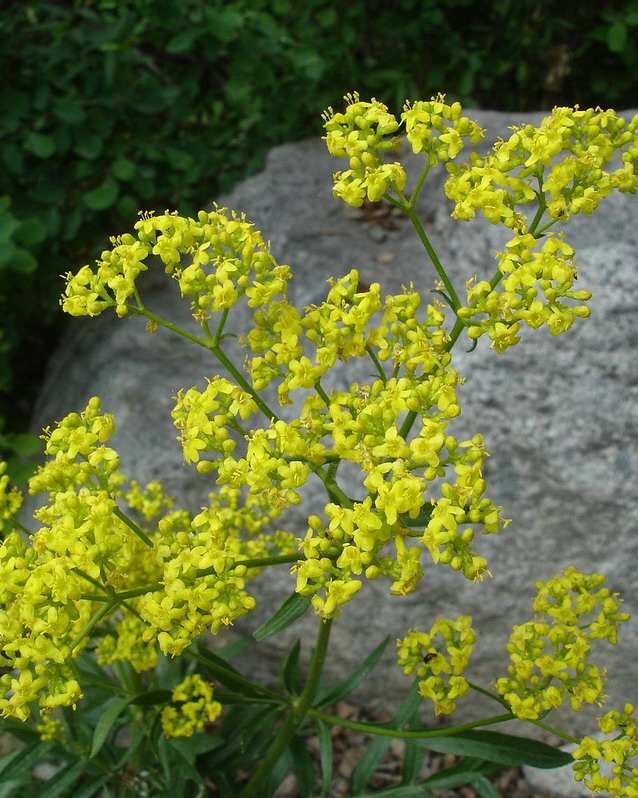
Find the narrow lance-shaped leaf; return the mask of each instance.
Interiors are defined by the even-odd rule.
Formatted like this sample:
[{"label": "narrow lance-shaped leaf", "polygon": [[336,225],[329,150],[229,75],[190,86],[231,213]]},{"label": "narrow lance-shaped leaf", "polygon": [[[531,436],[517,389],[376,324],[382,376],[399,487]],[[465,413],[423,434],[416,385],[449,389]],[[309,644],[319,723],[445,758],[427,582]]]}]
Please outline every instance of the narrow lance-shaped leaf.
[{"label": "narrow lance-shaped leaf", "polygon": [[554,747],[541,742],[508,734],[485,730],[471,730],[445,736],[425,738],[421,740],[415,738],[414,741],[428,749],[443,753],[474,757],[503,765],[516,767],[525,764],[535,767],[547,769],[561,767],[573,761],[571,755]]},{"label": "narrow lance-shaped leaf", "polygon": [[355,690],[365,679],[374,668],[380,659],[391,637],[387,636],[365,659],[362,663],[355,668],[350,674],[326,692],[322,691],[314,705],[317,708],[333,705]]},{"label": "narrow lance-shaped leaf", "polygon": [[306,611],[310,605],[311,601],[310,596],[301,596],[294,592],[282,605],[268,621],[267,621],[254,632],[253,636],[256,640],[260,641],[284,629],[290,625]]}]

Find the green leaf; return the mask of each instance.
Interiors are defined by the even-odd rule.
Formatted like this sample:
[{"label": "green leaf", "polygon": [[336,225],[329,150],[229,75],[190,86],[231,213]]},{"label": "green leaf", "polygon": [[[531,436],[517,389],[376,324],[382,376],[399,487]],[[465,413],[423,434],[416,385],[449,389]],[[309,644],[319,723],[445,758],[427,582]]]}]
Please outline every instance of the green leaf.
[{"label": "green leaf", "polygon": [[165,48],[166,52],[172,54],[185,52],[191,48],[195,41],[203,35],[204,31],[197,26],[193,26],[185,31],[183,31],[175,36],[166,44]]},{"label": "green leaf", "polygon": [[37,157],[45,159],[51,156],[55,151],[55,140],[50,136],[34,132],[30,132],[26,137],[24,145],[25,149],[33,154]]},{"label": "green leaf", "polygon": [[434,794],[419,785],[400,785],[398,786],[392,786],[379,790],[375,789],[373,793],[366,792],[350,796],[350,798],[376,798],[379,796],[388,796],[388,798],[435,798]]},{"label": "green leaf", "polygon": [[[40,736],[33,726],[24,723],[11,718],[0,718],[0,733],[8,733],[19,740],[29,744],[40,742]],[[0,759],[0,773],[2,773],[2,768],[1,764],[4,760],[4,757]]]},{"label": "green leaf", "polygon": [[426,785],[430,788],[437,789],[451,789],[469,784],[474,784],[477,779],[484,773],[489,773],[501,767],[492,763],[488,763],[468,757],[461,760],[460,762],[453,766],[439,771],[422,781],[420,785]]},{"label": "green leaf", "polygon": [[280,757],[274,764],[267,777],[264,783],[262,795],[270,796],[274,794],[277,788],[283,781],[291,770],[291,755],[289,749],[286,749]]},{"label": "green leaf", "polygon": [[75,100],[67,99],[59,100],[53,104],[53,112],[59,119],[68,124],[76,124],[83,121],[86,116],[85,112],[81,105],[81,101],[79,98]]},{"label": "green leaf", "polygon": [[346,677],[326,692],[321,691],[319,695],[318,700],[314,702],[313,707],[318,708],[333,705],[351,693],[363,682],[379,661],[391,637],[387,636],[366,658],[363,662],[359,665]]},{"label": "green leaf", "polygon": [[[109,777],[106,775],[102,775],[84,784],[76,791],[73,794],[70,798],[96,798],[94,797],[101,794],[97,791],[105,785]],[[106,798],[107,793],[103,793],[104,798]]]},{"label": "green leaf", "polygon": [[500,793],[496,788],[493,783],[488,780],[485,776],[481,775],[472,781],[472,785],[481,798],[502,798]]},{"label": "green leaf", "polygon": [[227,44],[236,38],[238,30],[244,21],[244,15],[236,8],[226,6],[226,8],[211,9],[208,14],[207,27],[207,33],[219,41]]},{"label": "green leaf", "polygon": [[203,776],[193,765],[195,758],[190,750],[186,746],[182,746],[180,740],[172,738],[167,749],[179,757],[174,767],[171,767],[171,775],[174,776],[178,771],[180,776],[184,781],[191,780],[203,786]]},{"label": "green leaf", "polygon": [[627,29],[625,24],[622,20],[618,20],[611,25],[607,32],[607,43],[608,47],[611,52],[620,53],[625,49]]},{"label": "green leaf", "polygon": [[215,653],[217,657],[227,663],[229,663],[244,650],[248,646],[250,641],[246,638],[240,639],[228,643],[218,648],[216,648]]},{"label": "green leaf", "polygon": [[319,750],[322,782],[321,793],[321,798],[326,797],[332,781],[333,761],[333,753],[332,738],[329,730],[326,724],[322,721],[316,720],[316,727],[319,746]]},{"label": "green leaf", "polygon": [[24,785],[25,783],[23,779],[13,779],[8,781],[3,780],[0,786],[0,798],[13,798],[16,794],[16,790],[20,789],[21,796],[24,796]]},{"label": "green leaf", "polygon": [[290,625],[306,611],[310,605],[311,601],[310,596],[301,596],[295,592],[289,597],[268,621],[267,621],[254,632],[253,636],[256,640],[260,641],[282,630]]},{"label": "green leaf", "polygon": [[351,781],[351,789],[354,794],[364,789],[366,785],[371,779],[390,746],[392,738],[384,736],[380,736],[373,739],[366,749],[352,772]]},{"label": "green leaf", "polygon": [[224,743],[222,736],[217,734],[200,734],[190,737],[172,739],[172,746],[179,751],[180,755],[191,764],[194,764],[196,758],[202,754],[210,751],[218,747]]},{"label": "green leaf", "polygon": [[422,768],[425,752],[420,746],[415,746],[411,740],[406,740],[405,750],[402,764],[401,779],[403,784],[408,784],[415,781],[418,777]]},{"label": "green leaf", "polygon": [[123,181],[131,180],[136,175],[136,168],[134,163],[126,157],[120,157],[114,161],[111,168],[116,178]]},{"label": "green leaf", "polygon": [[[141,728],[137,725],[133,725],[131,731],[130,736],[127,740],[126,744],[122,753],[118,760],[114,764],[110,764],[112,772],[118,772],[124,770],[126,765],[132,758],[136,756],[139,749],[146,741],[146,736]],[[119,746],[118,750],[123,750]]]},{"label": "green leaf", "polygon": [[313,794],[314,775],[312,759],[302,738],[295,736],[291,741],[289,747],[292,757],[295,775],[297,779],[300,798],[312,798]]},{"label": "green leaf", "polygon": [[571,755],[554,747],[538,741],[513,735],[485,730],[471,730],[445,736],[417,739],[413,737],[413,741],[427,749],[443,753],[473,757],[503,765],[516,767],[525,764],[538,768],[548,769],[561,767],[574,761]]},{"label": "green leaf", "polygon": [[74,147],[74,151],[80,156],[89,160],[92,160],[98,157],[102,151],[104,144],[103,139],[93,134],[82,131],[80,136]]},{"label": "green leaf", "polygon": [[29,774],[34,766],[45,759],[53,746],[50,742],[40,742],[21,749],[17,752],[13,752],[8,756],[13,758],[13,754],[17,753],[19,755],[10,761],[5,763],[6,757],[0,762],[0,773],[2,773],[2,780],[14,778],[21,778]]},{"label": "green leaf", "polygon": [[56,798],[65,790],[75,782],[78,778],[87,769],[87,762],[83,761],[79,761],[72,765],[70,765],[60,771],[48,781],[42,791],[38,791],[37,798]]},{"label": "green leaf", "polygon": [[172,695],[171,690],[160,689],[156,689],[141,694],[131,701],[131,705],[144,706],[151,706],[159,704],[165,704],[170,703]]},{"label": "green leaf", "polygon": [[15,248],[11,256],[8,264],[11,270],[19,273],[26,274],[34,272],[38,266],[38,262],[34,256],[27,250],[23,248]]},{"label": "green leaf", "polygon": [[12,238],[14,232],[19,226],[19,221],[7,210],[0,212],[0,242],[4,243],[5,242]]},{"label": "green leaf", "polygon": [[116,180],[109,177],[99,186],[83,195],[84,204],[89,208],[93,210],[103,210],[113,205],[117,198],[119,191],[119,186]]},{"label": "green leaf", "polygon": [[89,681],[91,684],[103,687],[110,690],[114,688],[120,689],[119,684],[111,678],[111,676],[91,657],[82,652],[78,658],[76,667],[83,679]]},{"label": "green leaf", "polygon": [[25,246],[32,246],[41,243],[47,235],[47,230],[45,225],[36,217],[30,217],[20,221],[15,233],[15,239],[21,244]]},{"label": "green leaf", "polygon": [[[4,773],[13,761],[19,758],[24,755],[25,751],[30,750],[27,748],[21,748],[23,749],[18,749],[7,754],[0,759],[0,774]],[[37,743],[33,747],[31,748],[37,747]]]},{"label": "green leaf", "polygon": [[20,455],[25,456],[33,454],[39,451],[41,447],[40,440],[36,436],[24,433],[20,433],[12,436],[10,445],[13,452]]},{"label": "green leaf", "polygon": [[11,269],[12,261],[18,251],[18,249],[13,241],[4,241],[0,246],[0,267],[7,265]]},{"label": "green leaf", "polygon": [[[369,745],[353,772],[351,782],[352,789],[355,793],[362,790],[365,786],[369,782],[390,745],[392,737],[381,736],[374,739]],[[413,717],[418,705],[418,680],[415,679],[396,713],[390,722],[383,726],[399,729]]]},{"label": "green leaf", "polygon": [[230,664],[220,657],[201,646],[198,648],[197,653],[193,652],[193,656],[199,661],[207,667],[216,680],[228,687],[236,689],[243,693],[257,693],[262,692],[259,685],[255,684],[244,678]]},{"label": "green leaf", "polygon": [[140,696],[127,696],[111,705],[103,714],[97,724],[94,731],[90,756],[92,758],[97,754],[106,740],[110,731],[120,715],[131,703]]},{"label": "green leaf", "polygon": [[299,662],[301,647],[301,641],[297,639],[291,650],[282,663],[282,673],[284,686],[289,693],[296,694],[299,692],[301,680],[301,671],[299,666]]}]

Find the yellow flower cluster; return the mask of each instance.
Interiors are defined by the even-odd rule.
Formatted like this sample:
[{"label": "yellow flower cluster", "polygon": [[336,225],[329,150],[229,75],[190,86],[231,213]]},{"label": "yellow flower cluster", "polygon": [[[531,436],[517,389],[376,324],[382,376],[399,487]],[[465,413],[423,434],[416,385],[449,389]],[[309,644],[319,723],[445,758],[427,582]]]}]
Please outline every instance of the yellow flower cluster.
[{"label": "yellow flower cluster", "polygon": [[169,737],[192,736],[195,732],[203,730],[207,724],[215,721],[221,713],[222,707],[220,703],[213,700],[213,686],[196,674],[185,678],[172,692],[172,704],[163,709],[161,715],[162,728],[165,735]]},{"label": "yellow flower cluster", "polygon": [[432,700],[436,714],[448,714],[454,711],[457,700],[465,695],[469,688],[468,682],[462,675],[467,665],[476,641],[476,634],[471,625],[471,616],[459,616],[455,621],[439,618],[427,633],[414,629],[409,631],[405,638],[397,640],[398,654],[398,662],[407,676],[415,672],[419,679],[419,691],[422,696]]},{"label": "yellow flower cluster", "polygon": [[5,473],[7,468],[6,462],[0,462],[0,538],[4,537],[7,532],[9,532],[12,526],[10,522],[22,505],[23,497],[20,491],[15,487],[10,486],[9,476]]},{"label": "yellow flower cluster", "polygon": [[592,640],[607,639],[611,644],[616,644],[618,623],[629,620],[629,614],[619,612],[620,599],[606,588],[600,588],[605,578],[597,574],[585,576],[572,567],[545,583],[537,583],[538,595],[534,602],[534,610],[541,618],[513,628],[507,647],[512,663],[508,668],[509,677],[496,680],[496,690],[507,701],[515,715],[524,719],[537,719],[544,711],[560,706],[567,700],[575,711],[580,710],[583,703],[603,703],[604,673],[588,661]]},{"label": "yellow flower cluster", "polygon": [[[183,512],[169,514],[159,520],[153,554],[159,573],[155,580],[161,583],[162,591],[148,591],[136,600],[136,608],[143,622],[138,626],[133,618],[125,618],[126,625],[123,630],[120,625],[113,640],[106,639],[100,652],[107,661],[125,658],[138,670],[153,666],[150,653],[143,648],[156,641],[163,653],[172,656],[181,654],[188,645],[208,628],[214,634],[255,607],[255,601],[245,590],[246,581],[258,575],[259,569],[236,564],[241,560],[274,555],[289,554],[294,551],[294,536],[279,530],[267,534],[263,531],[280,513],[261,497],[242,497],[240,489],[222,486],[218,492],[209,496],[210,503],[192,518]],[[130,648],[121,635],[130,629]]]},{"label": "yellow flower cluster", "polygon": [[366,198],[373,202],[379,201],[389,188],[399,193],[405,188],[406,174],[400,163],[383,163],[382,155],[389,150],[398,151],[402,141],[400,135],[387,139],[405,123],[406,136],[415,153],[425,152],[430,166],[455,158],[464,146],[464,137],[476,144],[484,134],[477,125],[461,115],[460,103],[449,105],[444,102],[444,95],[439,95],[429,101],[406,102],[400,123],[385,105],[375,100],[368,102],[361,101],[357,93],[345,95],[347,105],[344,113],[335,113],[331,107],[323,115],[327,133],[324,139],[331,155],[349,159],[349,169],[335,174],[334,195],[355,207],[361,206]]},{"label": "yellow flower cluster", "polygon": [[279,401],[285,405],[290,391],[302,388],[312,389],[337,361],[366,355],[370,348],[377,350],[380,361],[392,360],[397,368],[402,366],[409,371],[427,373],[436,360],[446,341],[446,334],[441,325],[445,317],[437,306],[428,306],[426,319],[417,320],[416,315],[421,299],[412,287],[399,295],[380,297],[380,284],[374,283],[366,290],[360,290],[358,270],[352,270],[349,274],[337,280],[330,280],[331,287],[324,303],[307,308],[303,315],[287,302],[273,302],[254,315],[256,324],[243,341],[257,357],[248,362],[254,390],[261,390],[275,379],[279,380]]},{"label": "yellow flower cluster", "polygon": [[426,153],[429,167],[435,166],[440,162],[447,162],[455,159],[465,145],[464,139],[475,145],[483,138],[484,132],[476,123],[463,116],[461,104],[456,102],[451,105],[444,103],[445,95],[440,94],[429,101],[406,102],[401,118],[405,125],[406,137],[411,145],[414,153]]},{"label": "yellow flower cluster", "polygon": [[80,587],[77,580],[71,576],[63,561],[53,555],[46,557],[40,555],[21,538],[17,532],[12,532],[1,542],[0,551],[0,665],[12,670],[0,676],[0,710],[3,715],[25,720],[30,714],[29,704],[39,699],[41,709],[48,712],[58,706],[75,704],[81,696],[80,687],[68,662],[71,655],[69,643],[86,625],[90,616],[90,605],[79,603]]},{"label": "yellow flower cluster", "polygon": [[[197,219],[182,217],[168,211],[159,216],[147,214],[134,225],[138,235],[127,234],[111,239],[114,248],[103,252],[95,271],[88,264],[76,274],[67,273],[65,291],[61,301],[64,311],[75,316],[86,315],[95,316],[112,306],[120,317],[141,305],[135,282],[140,273],[148,268],[145,261],[150,254],[157,255],[164,262],[166,272],[172,274],[178,282],[182,295],[192,297],[192,308],[196,319],[205,320],[212,313],[230,308],[244,295],[250,308],[269,301],[276,295],[285,292],[290,273],[288,267],[276,264],[262,237],[244,217],[216,207],[212,212],[200,211]],[[190,264],[182,269],[180,265],[183,256],[187,256]]]},{"label": "yellow flower cluster", "polygon": [[585,318],[590,315],[590,309],[584,305],[569,306],[564,300],[586,301],[591,298],[591,292],[584,290],[572,290],[577,271],[573,264],[574,250],[560,237],[550,235],[540,241],[528,233],[518,235],[506,243],[506,251],[497,255],[499,272],[502,277],[498,288],[485,281],[475,282],[471,279],[467,285],[467,306],[459,308],[456,314],[468,324],[467,333],[474,340],[487,333],[492,342],[492,347],[500,354],[520,340],[518,335],[521,322],[534,329],[546,324],[552,335],[558,335],[571,327],[576,317]]},{"label": "yellow flower cluster", "polygon": [[[356,502],[326,487],[337,503],[327,504],[328,526],[313,515],[306,538],[300,542],[302,560],[294,568],[299,593],[313,596],[314,609],[323,617],[333,617],[361,586],[352,574],[375,578],[383,574],[393,579],[392,594],[411,593],[423,574],[420,547],[406,545],[407,536],[417,537],[430,551],[433,561],[449,565],[471,579],[482,578],[487,564],[472,548],[473,530],[466,525],[482,525],[484,534],[498,531],[502,524],[498,509],[483,494],[486,486],[480,470],[485,453],[481,436],[460,444],[445,428],[461,412],[456,399],[457,373],[451,366],[441,306],[431,304],[418,319],[420,296],[412,290],[381,300],[379,284],[359,292],[356,269],[348,276],[332,282],[325,303],[307,308],[303,316],[286,302],[272,302],[254,315],[257,326],[246,335],[245,344],[258,355],[248,365],[255,391],[277,379],[280,402],[289,402],[289,392],[300,388],[308,391],[299,417],[289,422],[274,419],[269,427],[243,432],[240,423],[258,409],[248,394],[225,378],[214,378],[203,392],[195,388],[179,394],[173,414],[187,461],[196,461],[201,472],[217,471],[217,482],[239,490],[244,487],[276,509],[300,503],[300,490],[313,472],[333,480],[339,461],[349,461],[360,467],[368,497]],[[370,355],[378,367],[390,360],[395,374],[366,385],[352,384],[347,391],[324,392],[319,381],[337,360]],[[428,484],[446,475],[447,470],[456,472],[453,482],[443,484],[441,498],[425,498]],[[228,429],[244,434],[245,448],[237,454]],[[397,554],[380,553],[392,537]],[[402,432],[402,425],[409,414],[413,416]],[[209,453],[219,455],[213,459],[202,459]]]},{"label": "yellow flower cluster", "polygon": [[245,421],[248,416],[258,411],[258,407],[250,395],[226,379],[218,376],[209,381],[205,390],[200,392],[196,387],[178,393],[172,415],[175,425],[180,431],[180,438],[186,463],[198,462],[200,450],[219,452],[223,459],[235,450],[235,442],[229,435],[229,428],[238,430],[243,434],[235,416]]},{"label": "yellow flower cluster", "polygon": [[174,506],[174,502],[172,498],[164,494],[163,488],[159,482],[155,480],[149,482],[146,486],[142,487],[134,480],[130,480],[128,487],[124,494],[128,506],[131,510],[135,510],[147,522],[169,510]]},{"label": "yellow flower cluster", "polygon": [[[380,383],[375,383],[365,404],[353,393],[336,395],[334,399],[341,402],[340,434],[335,435],[336,444],[344,433],[349,444],[348,450],[340,452],[340,457],[358,464],[367,474],[363,484],[369,491],[368,497],[347,507],[332,503],[326,504],[327,525],[317,516],[309,516],[309,530],[300,544],[305,559],[292,568],[297,577],[296,591],[303,595],[311,595],[316,612],[324,618],[337,617],[340,605],[349,601],[361,587],[359,574],[373,580],[384,574],[394,580],[389,591],[396,596],[413,592],[423,575],[419,542],[429,550],[433,562],[445,564],[472,580],[481,579],[486,570],[486,563],[472,548],[473,531],[467,524],[483,524],[483,534],[497,532],[502,525],[499,508],[483,497],[485,483],[481,476],[480,463],[485,453],[479,438],[461,443],[444,432],[447,421],[444,413],[426,415],[417,434],[408,444],[399,433],[396,423],[400,406],[385,405],[391,413],[383,424],[375,411],[385,398]],[[457,472],[454,483],[442,483],[441,497],[428,500],[426,496],[430,481],[445,474],[448,468]],[[411,459],[412,451],[422,460],[416,466]],[[394,543],[394,555],[385,547],[392,539]],[[415,545],[408,545],[409,537],[416,538]],[[424,470],[421,476],[415,474],[415,468]]]},{"label": "yellow flower cluster", "polygon": [[36,727],[42,741],[62,740],[65,735],[65,730],[62,721],[45,715],[41,718],[41,722]]},{"label": "yellow flower cluster", "polygon": [[94,649],[99,664],[111,664],[117,661],[127,661],[137,673],[153,669],[158,661],[157,647],[143,639],[149,626],[134,614],[125,614],[116,624],[112,633],[103,635]]},{"label": "yellow flower cluster", "polygon": [[[445,188],[446,195],[456,203],[452,214],[455,219],[470,220],[478,210],[493,224],[501,223],[518,232],[525,232],[526,218],[516,208],[541,200],[553,219],[567,220],[570,215],[593,213],[601,199],[615,190],[635,192],[638,185],[636,174],[636,133],[638,129],[638,114],[628,124],[612,111],[555,108],[550,116],[546,117],[537,128],[532,125],[514,127],[512,136],[506,141],[498,141],[490,155],[482,158],[473,152],[469,164],[447,165],[450,175]],[[610,173],[603,170],[615,153],[624,149],[622,167]]]},{"label": "yellow flower cluster", "polygon": [[[584,782],[588,789],[595,793],[604,792],[618,798],[638,798],[638,725],[634,716],[634,707],[630,704],[625,704],[623,711],[612,710],[599,719],[599,727],[602,733],[613,738],[602,740],[591,737],[584,737],[579,746],[573,751],[572,755],[576,761],[573,765],[576,782]],[[611,766],[611,776],[603,775],[600,771],[600,760]]]},{"label": "yellow flower cluster", "polygon": [[[242,500],[238,490],[224,486],[195,518],[180,510],[171,510],[172,503],[156,482],[142,489],[136,482],[127,487],[116,452],[106,444],[114,429],[112,416],[100,413],[100,400],[92,398],[82,413],[71,413],[44,435],[48,460],[29,481],[30,493],[48,492],[48,502],[34,514],[41,525],[29,544],[14,530],[0,543],[0,664],[13,670],[1,676],[1,714],[25,719],[31,714],[29,704],[38,700],[42,712],[77,703],[82,694],[74,672],[74,659],[88,639],[86,630],[95,612],[123,613],[96,648],[101,662],[128,661],[138,672],[155,666],[158,645],[166,655],[179,653],[209,625],[214,632],[255,605],[244,589],[245,581],[259,572],[236,564],[239,560],[293,551],[294,538],[280,531],[266,534],[263,527],[279,514],[258,496]],[[117,503],[126,501],[145,521],[157,524],[151,532],[143,529],[121,511]]]}]

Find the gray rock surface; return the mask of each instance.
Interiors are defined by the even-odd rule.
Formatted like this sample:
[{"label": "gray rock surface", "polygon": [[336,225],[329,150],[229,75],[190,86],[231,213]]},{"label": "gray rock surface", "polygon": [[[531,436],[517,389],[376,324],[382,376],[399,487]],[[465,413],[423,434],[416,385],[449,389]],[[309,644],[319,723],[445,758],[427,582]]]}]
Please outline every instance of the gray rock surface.
[{"label": "gray rock surface", "polygon": [[[386,635],[392,636],[391,650],[358,698],[380,712],[394,705],[409,683],[394,663],[393,640],[415,625],[425,629],[439,615],[473,614],[480,638],[473,660],[473,681],[485,684],[506,669],[504,645],[513,624],[529,619],[535,580],[547,578],[569,565],[606,574],[610,588],[625,597],[628,611],[636,610],[636,558],[638,554],[638,269],[637,197],[613,194],[592,217],[576,218],[566,226],[566,238],[576,249],[581,270],[578,286],[593,290],[592,315],[558,338],[528,329],[523,342],[500,357],[481,344],[470,356],[458,346],[457,367],[467,378],[461,394],[463,413],[457,426],[458,437],[483,431],[491,458],[486,462],[489,494],[514,521],[502,534],[478,540],[479,553],[486,557],[494,578],[474,584],[442,567],[429,566],[418,591],[406,597],[389,597],[388,583],[372,582],[343,611],[333,633],[330,669],[335,679],[341,677]],[[91,395],[101,395],[104,409],[115,414],[118,433],[116,440],[125,472],[141,481],[159,477],[184,507],[198,508],[212,484],[185,465],[169,414],[178,388],[204,384],[205,377],[221,372],[210,355],[165,332],[146,333],[143,320],[104,315],[96,319],[74,319],[51,362],[33,422],[36,430],[83,406]],[[366,283],[379,281],[385,293],[397,293],[411,281],[428,296],[436,276],[407,220],[393,218],[391,226],[368,225],[363,213],[353,212],[331,196],[331,174],[343,165],[330,157],[319,140],[309,140],[273,149],[263,172],[243,182],[219,203],[245,213],[271,242],[274,256],[294,269],[289,300],[301,307],[324,299],[327,278],[357,267]],[[477,219],[469,223],[453,221],[442,187],[446,174],[441,171],[430,175],[418,207],[436,250],[460,286],[471,274],[492,275],[495,253],[510,236],[508,231]],[[636,653],[638,626],[623,629],[619,645],[603,655],[609,671],[608,691],[620,705],[629,698],[637,702]],[[289,594],[294,584],[286,566],[262,576],[254,585],[259,609],[226,634],[245,634],[262,622]],[[163,316],[189,324],[187,304],[178,297],[175,284],[159,268],[146,281],[146,306]],[[242,662],[255,674],[272,672],[277,653],[299,635],[311,646],[317,619],[309,614],[276,638],[265,641],[258,658]],[[518,115],[479,111],[468,114],[489,131],[485,149],[512,124],[541,121],[543,114]],[[320,485],[308,495],[308,504],[285,518],[289,529],[305,533],[304,516],[321,506]],[[335,377],[344,384],[369,377],[370,365],[362,361],[348,363]],[[568,732],[591,732],[593,720],[567,713],[554,715]],[[500,711],[493,704],[460,704],[459,718]],[[235,317],[233,330],[241,333],[247,320]]]}]

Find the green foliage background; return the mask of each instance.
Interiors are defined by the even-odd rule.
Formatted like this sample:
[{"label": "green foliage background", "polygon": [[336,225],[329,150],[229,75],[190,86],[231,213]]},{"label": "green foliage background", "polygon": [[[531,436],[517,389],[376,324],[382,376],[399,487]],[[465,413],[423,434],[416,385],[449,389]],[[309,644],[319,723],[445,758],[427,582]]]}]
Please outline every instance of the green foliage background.
[{"label": "green foliage background", "polygon": [[466,105],[518,111],[548,109],[557,104],[635,108],[638,67],[638,0],[615,0],[605,3],[535,0],[396,0],[391,6],[380,0],[44,0],[9,4],[0,20],[0,210],[0,449],[24,451],[29,441],[19,433],[25,428],[46,361],[63,323],[55,305],[62,284],[60,275],[96,258],[110,235],[130,229],[140,209],[194,211],[261,166],[267,150],[276,144],[320,133],[320,111],[354,89],[400,108],[405,98],[426,98],[441,90]]}]

